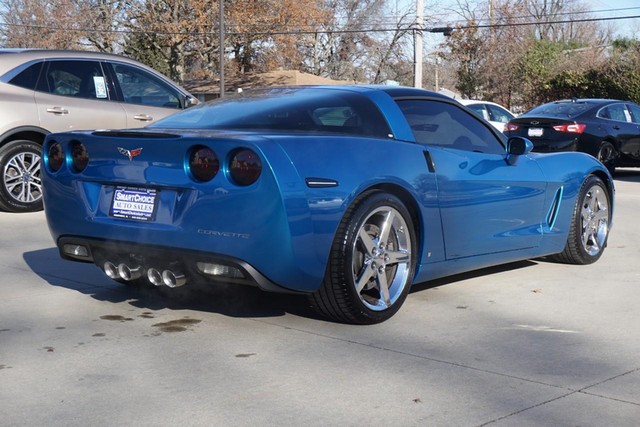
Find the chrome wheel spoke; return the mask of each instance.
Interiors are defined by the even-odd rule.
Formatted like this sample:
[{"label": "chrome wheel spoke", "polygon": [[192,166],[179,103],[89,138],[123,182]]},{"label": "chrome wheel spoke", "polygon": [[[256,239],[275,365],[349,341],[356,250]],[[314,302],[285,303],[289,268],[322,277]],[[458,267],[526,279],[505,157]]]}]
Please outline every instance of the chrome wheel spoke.
[{"label": "chrome wheel spoke", "polygon": [[380,298],[379,302],[386,308],[391,305],[391,301],[389,287],[386,274],[384,272],[377,275],[377,279],[376,281],[378,289],[380,294]]},{"label": "chrome wheel spoke", "polygon": [[598,221],[600,223],[604,223],[608,222],[609,214],[608,215],[608,210],[604,209],[601,209],[594,214],[594,219]]},{"label": "chrome wheel spoke", "polygon": [[363,226],[359,231],[358,238],[361,244],[365,254],[371,257],[372,255],[372,251],[375,249],[376,245],[372,238],[367,232]]},{"label": "chrome wheel spoke", "polygon": [[404,263],[408,263],[410,260],[410,255],[411,255],[410,251],[404,250],[398,251],[391,251],[387,252],[388,258],[387,265],[399,264]]},{"label": "chrome wheel spoke", "polygon": [[374,275],[375,271],[371,266],[371,262],[366,262],[363,266],[357,279],[355,284],[356,286],[356,290],[359,294],[361,292],[369,282]]},{"label": "chrome wheel spoke", "polygon": [[379,242],[384,243],[388,241],[393,222],[395,218],[395,213],[392,211],[388,211],[384,217],[383,223],[380,228],[379,239],[378,237]]}]

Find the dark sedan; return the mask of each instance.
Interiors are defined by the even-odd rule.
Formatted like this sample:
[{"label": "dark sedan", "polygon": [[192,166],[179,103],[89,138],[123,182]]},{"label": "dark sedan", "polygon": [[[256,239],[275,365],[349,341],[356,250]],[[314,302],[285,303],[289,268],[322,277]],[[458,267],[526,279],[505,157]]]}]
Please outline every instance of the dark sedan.
[{"label": "dark sedan", "polygon": [[510,121],[505,128],[506,136],[525,136],[533,142],[535,152],[578,151],[590,154],[600,160],[612,173],[616,166],[631,166],[640,167],[640,106],[631,102],[603,99],[573,99],[553,102],[541,105]]}]

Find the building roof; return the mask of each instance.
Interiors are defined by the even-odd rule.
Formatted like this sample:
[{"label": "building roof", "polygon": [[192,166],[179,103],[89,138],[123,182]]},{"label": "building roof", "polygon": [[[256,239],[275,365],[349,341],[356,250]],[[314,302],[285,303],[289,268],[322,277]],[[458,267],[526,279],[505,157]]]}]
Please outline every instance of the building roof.
[{"label": "building roof", "polygon": [[[321,85],[354,84],[354,81],[339,80],[335,80],[295,70],[279,70],[265,73],[253,74],[246,74],[225,80],[225,92],[231,91],[235,92],[239,89],[245,89],[278,86]],[[184,81],[184,87],[190,92],[195,95],[211,95],[218,94],[220,90],[219,82],[204,79],[200,80]]]}]

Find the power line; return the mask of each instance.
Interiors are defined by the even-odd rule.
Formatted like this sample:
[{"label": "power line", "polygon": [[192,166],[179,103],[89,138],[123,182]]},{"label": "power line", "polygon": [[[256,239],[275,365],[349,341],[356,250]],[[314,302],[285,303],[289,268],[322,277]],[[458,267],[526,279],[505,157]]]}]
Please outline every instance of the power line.
[{"label": "power line", "polygon": [[[408,32],[415,31],[435,32],[433,27],[426,27],[413,24],[405,27],[383,28],[343,29],[325,29],[278,31],[267,31],[245,32],[231,31],[224,33],[228,36],[263,36],[296,35],[339,34],[374,33],[402,31]],[[28,28],[37,30],[62,31],[78,33],[93,33],[100,32],[116,34],[141,34],[199,36],[216,36],[217,32],[200,31],[190,32],[131,30],[101,29],[74,28],[44,25],[0,23],[0,27],[9,27]],[[545,21],[499,23],[491,24],[458,25],[451,30],[480,29],[515,27],[560,24],[567,24],[636,19],[640,18],[640,14],[631,16],[623,16],[588,18]],[[445,25],[434,29],[447,28]]]}]

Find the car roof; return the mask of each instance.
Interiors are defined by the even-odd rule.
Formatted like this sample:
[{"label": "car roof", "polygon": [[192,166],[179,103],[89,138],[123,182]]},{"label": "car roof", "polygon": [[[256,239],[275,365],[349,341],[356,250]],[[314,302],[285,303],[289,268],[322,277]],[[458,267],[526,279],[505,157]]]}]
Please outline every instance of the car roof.
[{"label": "car roof", "polygon": [[24,64],[41,60],[60,59],[86,59],[103,60],[113,62],[119,62],[133,65],[153,73],[172,85],[179,88],[185,94],[191,96],[188,91],[169,78],[158,71],[140,62],[128,57],[122,55],[91,51],[69,50],[32,49],[14,48],[0,48],[0,54],[2,59],[0,62],[0,78],[4,75],[19,66]]},{"label": "car roof", "polygon": [[574,98],[570,99],[566,99],[549,102],[558,104],[563,103],[574,103],[597,104],[603,104],[621,102],[627,102],[622,100],[614,99],[592,98]]},{"label": "car roof", "polygon": [[2,58],[0,62],[0,75],[20,65],[31,61],[53,59],[91,59],[117,61],[131,64],[148,69],[148,67],[141,63],[125,56],[114,54],[104,53],[92,51],[66,50],[62,50],[6,48],[0,48],[0,54]]},{"label": "car roof", "polygon": [[501,107],[503,106],[499,104],[494,102],[481,100],[469,99],[458,99],[456,100],[464,105],[481,104],[488,104],[492,105],[501,106]]},{"label": "car roof", "polygon": [[335,90],[347,91],[364,94],[374,92],[382,92],[386,93],[393,98],[433,98],[445,100],[449,102],[454,102],[450,97],[434,92],[423,89],[410,87],[400,86],[377,85],[355,84],[346,84],[344,85],[306,85],[280,86],[264,87],[248,89],[242,92],[248,94],[255,91],[274,90],[302,90],[306,89]]}]

